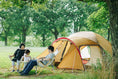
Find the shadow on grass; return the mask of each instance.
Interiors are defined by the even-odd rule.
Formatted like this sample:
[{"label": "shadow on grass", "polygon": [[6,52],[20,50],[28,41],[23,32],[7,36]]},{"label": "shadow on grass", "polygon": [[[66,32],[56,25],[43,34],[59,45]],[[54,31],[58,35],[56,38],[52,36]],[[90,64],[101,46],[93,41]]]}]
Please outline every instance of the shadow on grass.
[{"label": "shadow on grass", "polygon": [[[18,72],[12,72],[8,70],[7,72],[0,72],[0,79],[2,78],[7,78],[12,76],[20,76],[20,74]],[[43,70],[38,70],[38,72],[40,72],[39,77],[40,75],[47,75],[47,74],[52,74],[53,72],[50,71],[51,70],[43,69]],[[36,76],[35,70],[32,70],[29,72],[29,76]],[[4,70],[3,70],[4,71]],[[40,72],[41,71],[41,72]]]},{"label": "shadow on grass", "polygon": [[31,70],[28,76],[20,76],[20,74],[16,72],[14,72],[10,73],[12,72],[0,73],[0,79],[8,78],[13,79],[14,77],[18,79],[20,78],[27,79],[112,79],[114,78],[109,78],[109,75],[108,76],[107,72],[109,73],[110,72],[104,70],[104,74],[103,75],[103,70],[101,69],[102,70],[98,69],[97,70],[95,69],[91,69],[84,72],[81,71],[80,73],[80,71],[76,73],[73,73],[68,70],[68,72],[66,72],[66,73],[58,69],[53,71],[53,72],[47,69],[45,69],[41,70],[41,69],[37,71],[41,73],[37,76],[36,76],[35,70],[33,68],[32,72]]},{"label": "shadow on grass", "polygon": [[2,78],[6,78],[10,76],[19,76],[19,73],[15,72],[10,73],[12,72],[7,72],[5,73],[0,73],[0,79]]},{"label": "shadow on grass", "polygon": [[0,75],[2,75],[4,74],[0,72]]},{"label": "shadow on grass", "polygon": [[[52,71],[43,69],[44,70],[41,70],[37,71],[41,73],[39,75],[49,74],[53,74],[53,72]],[[29,72],[29,75],[36,75],[36,71],[34,70],[33,70]]]}]

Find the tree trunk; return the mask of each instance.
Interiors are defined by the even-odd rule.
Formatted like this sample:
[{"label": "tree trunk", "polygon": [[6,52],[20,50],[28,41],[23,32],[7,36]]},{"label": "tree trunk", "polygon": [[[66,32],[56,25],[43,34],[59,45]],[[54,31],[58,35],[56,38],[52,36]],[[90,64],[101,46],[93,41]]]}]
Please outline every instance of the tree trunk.
[{"label": "tree trunk", "polygon": [[7,46],[7,34],[5,34],[5,46]]},{"label": "tree trunk", "polygon": [[18,34],[19,40],[18,38],[18,43],[21,44],[22,43],[22,39],[23,35],[22,34]]},{"label": "tree trunk", "polygon": [[32,0],[30,0],[31,5],[32,7]]},{"label": "tree trunk", "polygon": [[110,34],[111,36],[110,32],[110,28],[108,28],[108,37],[107,39],[109,42],[110,38]]},{"label": "tree trunk", "polygon": [[55,39],[55,41],[58,37],[58,34],[56,33],[54,33]]},{"label": "tree trunk", "polygon": [[22,43],[24,43],[25,45],[26,39],[26,31],[23,31],[22,38]]},{"label": "tree trunk", "polygon": [[54,32],[51,32],[54,34],[55,38],[55,41],[58,37],[58,35],[59,33],[56,27],[54,27]]},{"label": "tree trunk", "polygon": [[118,0],[108,0],[106,1],[109,9],[110,17],[110,29],[111,33],[112,45],[113,52],[114,64],[114,69],[116,74],[114,75],[116,75],[115,78],[118,79]]},{"label": "tree trunk", "polygon": [[1,22],[1,25],[3,30],[5,34],[5,38],[4,36],[5,40],[5,46],[7,46],[7,32],[4,27],[3,22]]},{"label": "tree trunk", "polygon": [[78,32],[79,31],[80,31],[82,26],[80,24]]},{"label": "tree trunk", "polygon": [[78,32],[78,27],[77,29],[74,25],[74,33]]},{"label": "tree trunk", "polygon": [[43,46],[44,48],[45,46],[45,42],[46,38],[45,40],[45,34],[42,34]]},{"label": "tree trunk", "polygon": [[78,26],[75,25],[75,22],[74,24],[74,33],[78,32]]}]

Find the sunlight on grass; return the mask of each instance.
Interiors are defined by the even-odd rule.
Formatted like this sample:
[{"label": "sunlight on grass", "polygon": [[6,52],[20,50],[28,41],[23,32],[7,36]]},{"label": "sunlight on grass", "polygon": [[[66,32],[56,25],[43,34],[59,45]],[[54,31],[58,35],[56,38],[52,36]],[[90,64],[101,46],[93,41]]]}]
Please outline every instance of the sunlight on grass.
[{"label": "sunlight on grass", "polygon": [[44,78],[40,78],[43,79],[85,79],[85,76],[83,75],[77,75],[69,73],[64,73],[60,74],[56,74],[51,76],[47,76]]},{"label": "sunlight on grass", "polygon": [[[10,68],[12,64],[11,63],[11,62],[8,57],[8,55],[13,55],[17,48],[18,50],[18,47],[0,47],[0,57],[1,55],[0,60],[1,60],[0,63],[0,68]],[[31,58],[36,57],[47,48],[43,47],[28,47],[25,49],[29,49],[31,51],[30,55],[33,57]]]},{"label": "sunlight on grass", "polygon": [[0,78],[1,79],[1,78],[5,78],[11,76],[19,76],[19,73],[15,72],[10,73],[12,72],[7,72],[5,73],[1,73]]},{"label": "sunlight on grass", "polygon": [[[40,73],[36,78],[35,68],[32,68],[34,69],[30,71],[29,76],[28,76],[24,79],[30,79],[28,78],[33,79],[113,79],[113,65],[112,58],[108,56],[105,60],[104,63],[105,61],[105,63],[101,65],[98,61],[97,66],[94,66],[94,64],[91,68],[91,69],[84,71],[86,72],[82,71],[76,70],[80,72],[76,72],[72,73],[72,71],[66,72],[66,73],[62,70],[56,69],[55,67],[54,71],[51,71],[52,67],[49,67],[47,70],[46,68],[42,70],[39,68],[38,72],[40,72]],[[1,51],[0,56],[1,56],[0,59],[1,60],[0,63],[0,79],[4,78],[8,79],[6,78],[12,77],[16,76],[21,77],[19,73],[16,72],[12,72],[12,74],[10,69],[11,67],[11,62],[8,57],[8,55],[12,55],[17,48],[18,47],[0,47],[0,53]],[[33,57],[37,57],[44,49],[45,51],[45,48],[41,48],[35,47],[37,48],[31,47],[27,49],[30,49],[31,53],[30,55]],[[11,79],[13,78],[9,78]],[[32,75],[34,76],[31,76]]]},{"label": "sunlight on grass", "polygon": [[5,77],[14,76],[19,76],[19,73],[15,72],[12,73],[10,72],[6,73],[5,72],[3,76]]}]

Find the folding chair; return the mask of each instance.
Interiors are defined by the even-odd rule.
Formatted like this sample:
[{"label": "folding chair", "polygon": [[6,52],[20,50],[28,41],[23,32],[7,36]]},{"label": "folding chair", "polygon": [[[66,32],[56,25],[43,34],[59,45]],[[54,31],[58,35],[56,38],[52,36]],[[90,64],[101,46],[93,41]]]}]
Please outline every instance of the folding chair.
[{"label": "folding chair", "polygon": [[[12,61],[12,58],[9,56],[8,56],[10,61]],[[10,70],[14,69],[13,68],[12,65],[9,69]],[[15,71],[17,69],[15,64]],[[16,60],[16,62],[17,62],[17,61]]]},{"label": "folding chair", "polygon": [[[47,66],[52,66],[53,71],[54,70],[55,58],[54,56],[46,65],[42,64],[43,68],[47,68],[49,67]],[[38,67],[41,69],[41,66],[38,66],[37,64],[36,69],[36,75],[39,75],[42,70],[41,71],[37,73]],[[48,69],[48,70],[49,70],[50,69]]]},{"label": "folding chair", "polygon": [[[12,59],[9,55],[8,57],[11,62],[12,60]],[[8,69],[11,71],[12,70],[12,66]],[[16,70],[16,67],[15,68]]]}]

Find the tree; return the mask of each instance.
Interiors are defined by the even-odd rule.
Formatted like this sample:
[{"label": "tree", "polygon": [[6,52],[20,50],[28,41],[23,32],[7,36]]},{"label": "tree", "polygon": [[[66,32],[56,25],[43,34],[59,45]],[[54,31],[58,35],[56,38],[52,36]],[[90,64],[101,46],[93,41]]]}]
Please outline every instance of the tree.
[{"label": "tree", "polygon": [[80,31],[81,27],[84,26],[85,26],[85,22],[84,22],[87,17],[87,15],[85,11],[84,3],[77,3],[73,1],[70,1],[68,4],[67,8],[66,6],[67,12],[68,10],[67,16],[73,24],[74,28],[74,32],[76,32]]},{"label": "tree", "polygon": [[[99,33],[100,34],[104,34],[105,36],[104,37],[108,36],[107,37],[108,41],[110,36],[109,29],[109,25],[110,27],[109,20],[109,14],[107,10],[104,6],[100,6],[102,7],[97,11],[93,12],[87,19],[87,21],[88,29]],[[106,30],[106,28],[107,28],[107,29]]]},{"label": "tree", "polygon": [[79,31],[83,28],[87,28],[86,22],[87,18],[92,12],[97,10],[98,8],[94,5],[98,5],[96,4],[94,4],[90,5],[86,3],[82,2],[78,2],[78,3],[72,0],[69,0],[69,2],[67,1],[63,3],[66,3],[62,6],[64,6],[65,13],[64,11],[66,17],[64,18],[67,18],[67,21],[71,28],[71,26],[73,26],[74,32],[78,32]]},{"label": "tree", "polygon": [[33,13],[33,9],[27,6],[25,6],[21,8],[16,8],[16,13],[15,11],[13,15],[15,16],[11,18],[14,20],[12,24],[13,25],[14,33],[19,36],[19,39],[22,39],[18,41],[21,43],[25,43],[26,41],[26,37],[28,34],[28,32],[32,22],[32,18],[33,14],[32,11]]},{"label": "tree", "polygon": [[5,46],[7,46],[8,42],[8,36],[12,35],[13,29],[12,31],[12,26],[10,22],[13,20],[10,18],[14,16],[12,16],[13,10],[9,8],[9,10],[3,9],[5,10],[0,11],[0,15],[1,21],[0,19],[1,23],[1,28],[2,26],[1,30],[2,28],[2,35],[1,36],[4,41],[5,39]]},{"label": "tree", "polygon": [[[33,16],[34,14],[33,21],[33,26],[35,27],[32,27],[32,31],[35,33],[35,37],[36,36],[40,35],[42,38],[42,45],[43,47],[47,46],[46,42],[47,44],[46,40],[51,36],[50,32],[47,28],[47,23],[46,25],[47,22],[46,17],[43,15],[41,15],[41,12],[34,12]],[[48,41],[49,43],[49,40]]]},{"label": "tree", "polygon": [[[80,2],[78,3],[72,0],[73,1],[70,1],[67,3],[68,5],[66,8],[68,12],[67,15],[67,16],[69,19],[73,24],[74,28],[74,32],[76,32],[80,31],[82,27],[86,27],[87,26],[85,20],[86,22],[86,20],[90,13],[91,13],[96,10],[94,9],[97,7],[93,6],[95,7],[90,6],[86,3]],[[94,10],[91,10],[92,9]]]},{"label": "tree", "polygon": [[56,38],[57,40],[59,33],[60,32],[64,31],[65,26],[66,28],[67,22],[67,21],[63,13],[60,12],[64,10],[60,7],[63,7],[61,5],[63,4],[58,4],[61,2],[56,2],[54,5],[52,1],[51,4],[50,2],[47,6],[47,9],[45,10],[40,10],[38,11],[43,13],[41,15],[45,16],[46,19],[44,19],[48,21],[45,23],[47,25],[46,28],[47,29],[55,36],[55,40]]},{"label": "tree", "polygon": [[109,13],[110,15],[110,29],[111,33],[112,45],[113,52],[114,62],[115,60],[114,64],[114,66],[115,64],[114,69],[116,73],[116,77],[114,78],[118,79],[118,10],[117,12],[118,8],[118,5],[117,7],[118,3],[118,0],[77,0],[80,1],[89,2],[87,1],[92,2],[97,2],[95,1],[99,2],[97,3],[104,2],[107,4]]}]

